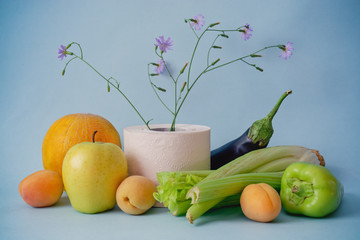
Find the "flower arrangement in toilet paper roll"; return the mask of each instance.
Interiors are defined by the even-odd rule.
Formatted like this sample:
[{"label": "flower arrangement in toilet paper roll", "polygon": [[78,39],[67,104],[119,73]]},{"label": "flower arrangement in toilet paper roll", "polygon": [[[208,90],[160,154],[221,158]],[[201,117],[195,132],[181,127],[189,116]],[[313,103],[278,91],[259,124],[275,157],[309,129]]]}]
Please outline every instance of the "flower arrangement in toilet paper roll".
[{"label": "flower arrangement in toilet paper roll", "polygon": [[[170,131],[175,131],[176,120],[183,105],[189,94],[199,79],[208,73],[236,62],[241,62],[263,73],[263,69],[254,63],[255,59],[262,57],[261,52],[271,48],[277,48],[281,50],[280,58],[287,59],[292,55],[294,49],[289,41],[285,44],[272,45],[262,48],[244,56],[229,60],[224,60],[212,56],[219,53],[222,48],[221,43],[235,34],[240,34],[240,38],[247,42],[252,36],[253,30],[251,26],[247,24],[234,28],[224,28],[220,27],[220,22],[216,22],[205,26],[205,17],[200,14],[192,18],[185,19],[185,23],[189,25],[191,30],[194,34],[195,42],[191,56],[179,71],[171,71],[165,56],[168,52],[173,49],[174,41],[169,37],[160,36],[155,39],[154,50],[158,60],[147,65],[147,72],[149,83],[161,104],[168,111],[172,118],[171,127]],[[146,120],[120,87],[119,81],[112,77],[107,77],[101,73],[89,63],[85,60],[82,49],[79,43],[73,42],[65,46],[62,44],[58,52],[58,58],[62,60],[69,55],[73,57],[66,62],[62,75],[64,75],[68,64],[74,60],[80,60],[91,68],[102,78],[106,81],[108,92],[112,88],[116,89],[125,99],[131,106],[140,118],[143,123],[150,129],[149,124],[151,120]],[[198,47],[206,35],[210,35],[214,38],[212,42],[208,47],[205,64],[200,72],[193,75],[191,72],[195,57],[198,53]],[[153,79],[164,73],[168,75],[174,87],[173,92],[173,101],[172,106],[165,102],[164,95],[168,91],[157,81]],[[69,49],[74,46],[78,47],[79,53],[75,53]],[[153,72],[149,71],[152,66],[154,67]]]}]

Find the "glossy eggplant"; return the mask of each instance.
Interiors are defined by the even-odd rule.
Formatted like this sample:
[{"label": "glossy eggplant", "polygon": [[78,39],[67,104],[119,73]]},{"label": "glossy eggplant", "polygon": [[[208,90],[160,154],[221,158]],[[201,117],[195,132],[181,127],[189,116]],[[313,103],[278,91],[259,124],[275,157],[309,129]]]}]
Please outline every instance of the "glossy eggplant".
[{"label": "glossy eggplant", "polygon": [[266,147],[267,146],[274,131],[272,125],[272,120],[279,108],[282,102],[292,91],[290,90],[282,94],[282,95],[274,107],[266,117],[262,119],[255,121],[250,128],[249,128],[239,137],[214,150],[211,151],[211,169],[213,170],[217,169],[235,159],[251,151]]}]

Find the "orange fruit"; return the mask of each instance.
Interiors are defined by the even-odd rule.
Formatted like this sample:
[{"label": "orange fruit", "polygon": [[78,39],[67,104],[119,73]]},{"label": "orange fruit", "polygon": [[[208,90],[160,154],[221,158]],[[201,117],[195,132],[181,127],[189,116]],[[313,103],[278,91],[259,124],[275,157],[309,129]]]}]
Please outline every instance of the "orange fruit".
[{"label": "orange fruit", "polygon": [[63,117],[54,122],[47,132],[43,141],[42,148],[43,165],[44,169],[56,171],[62,176],[62,166],[63,160],[68,150],[73,146],[79,143],[87,141],[92,142],[93,134],[96,130],[95,142],[106,142],[113,143],[121,147],[121,142],[119,134],[113,125],[108,120],[98,115],[77,113],[79,114],[70,114]]},{"label": "orange fruit", "polygon": [[30,175],[23,179],[19,185],[19,192],[24,201],[28,204],[33,207],[47,207],[55,204],[60,198],[63,192],[63,185],[61,176],[57,172],[49,170],[40,170]]}]

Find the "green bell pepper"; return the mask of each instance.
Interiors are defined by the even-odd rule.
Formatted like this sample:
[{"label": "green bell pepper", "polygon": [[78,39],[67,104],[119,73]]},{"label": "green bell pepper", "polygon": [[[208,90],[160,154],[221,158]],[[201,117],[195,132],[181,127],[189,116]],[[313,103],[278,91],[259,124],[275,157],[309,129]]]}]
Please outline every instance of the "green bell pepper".
[{"label": "green bell pepper", "polygon": [[294,214],[300,214],[311,217],[323,217],[335,211],[339,205],[342,199],[344,191],[343,185],[340,183],[328,169],[322,166],[312,164],[303,162],[298,162],[292,164],[285,170],[281,180],[281,188],[280,195],[283,207],[288,212]]}]

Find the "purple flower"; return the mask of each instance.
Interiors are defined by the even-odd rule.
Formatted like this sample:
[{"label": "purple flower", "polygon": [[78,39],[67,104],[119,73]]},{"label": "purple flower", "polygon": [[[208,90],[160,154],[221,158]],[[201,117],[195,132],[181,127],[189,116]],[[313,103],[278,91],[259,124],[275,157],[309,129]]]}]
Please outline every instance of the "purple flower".
[{"label": "purple flower", "polygon": [[67,56],[66,47],[63,45],[62,44],[58,50],[58,54],[60,55],[57,57],[61,59],[59,60],[63,60],[63,58]]},{"label": "purple flower", "polygon": [[244,28],[240,30],[241,32],[241,36],[245,41],[249,39],[251,39],[249,38],[253,35],[251,33],[253,30],[248,23],[246,23]]},{"label": "purple flower", "polygon": [[195,21],[190,21],[190,24],[191,28],[192,28],[196,30],[200,30],[203,25],[205,24],[204,17],[203,15],[199,14],[197,15],[191,19]]},{"label": "purple flower", "polygon": [[166,41],[164,38],[164,36],[158,36],[160,37],[155,39],[157,43],[153,44],[158,47],[159,47],[162,52],[166,53],[168,49],[169,50],[172,50],[173,40],[172,42],[170,37],[168,37]]},{"label": "purple flower", "polygon": [[162,59],[158,59],[160,60],[156,63],[159,65],[154,68],[156,69],[154,69],[157,74],[160,74],[164,71],[165,67],[164,63]]},{"label": "purple flower", "polygon": [[287,41],[286,45],[285,45],[279,48],[282,49],[282,53],[278,56],[284,59],[285,60],[289,58],[293,53],[292,51],[295,49],[291,46],[294,43],[288,42]]}]

